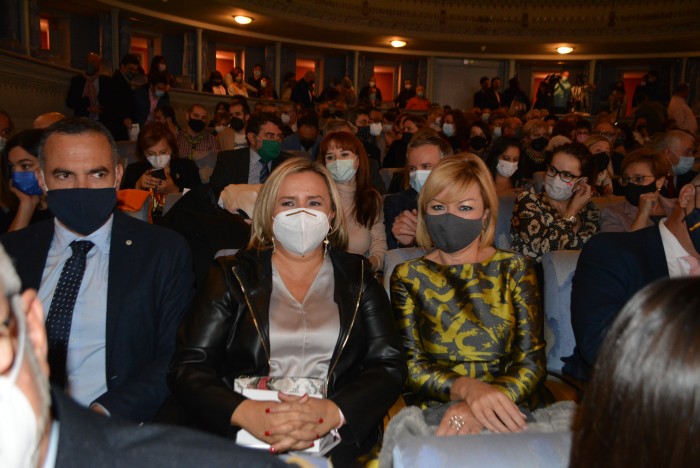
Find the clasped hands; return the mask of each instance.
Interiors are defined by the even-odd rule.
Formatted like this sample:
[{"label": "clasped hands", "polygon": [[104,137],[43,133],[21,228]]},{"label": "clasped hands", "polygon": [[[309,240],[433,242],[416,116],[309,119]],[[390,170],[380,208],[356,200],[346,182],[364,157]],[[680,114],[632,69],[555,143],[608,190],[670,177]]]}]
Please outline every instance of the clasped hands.
[{"label": "clasped hands", "polygon": [[460,400],[447,410],[437,430],[437,435],[477,434],[485,428],[492,432],[520,432],[526,427],[526,417],[506,394],[491,385],[472,378],[460,377],[451,386],[451,400]]},{"label": "clasped hands", "polygon": [[241,427],[249,432],[257,438],[270,444],[270,453],[280,453],[292,450],[304,450],[313,446],[315,440],[320,438],[341,424],[340,411],[337,405],[330,400],[310,397],[306,394],[302,396],[288,395],[278,391],[280,402],[247,400],[240,404],[232,415],[231,420],[232,425]]}]

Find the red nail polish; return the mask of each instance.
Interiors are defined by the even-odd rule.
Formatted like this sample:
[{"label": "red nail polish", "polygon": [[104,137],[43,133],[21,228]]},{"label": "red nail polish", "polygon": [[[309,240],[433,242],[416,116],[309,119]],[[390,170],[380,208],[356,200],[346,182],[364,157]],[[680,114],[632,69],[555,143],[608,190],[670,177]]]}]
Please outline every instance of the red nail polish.
[{"label": "red nail polish", "polygon": [[264,435],[269,437],[271,434],[271,432],[269,431],[265,431]]},{"label": "red nail polish", "polygon": [[323,418],[319,418],[319,424],[321,424],[325,421],[324,420]]},{"label": "red nail polish", "polygon": [[316,439],[320,439],[321,437],[321,435],[317,433],[316,435]]},{"label": "red nail polish", "polygon": [[309,447],[309,448],[313,448],[314,447],[314,443],[311,443]]},{"label": "red nail polish", "polygon": [[273,454],[276,453],[276,448],[272,446],[271,446],[269,450],[271,454],[272,452]]},{"label": "red nail polish", "polygon": [[265,409],[265,413],[270,413],[270,408],[269,407]]}]

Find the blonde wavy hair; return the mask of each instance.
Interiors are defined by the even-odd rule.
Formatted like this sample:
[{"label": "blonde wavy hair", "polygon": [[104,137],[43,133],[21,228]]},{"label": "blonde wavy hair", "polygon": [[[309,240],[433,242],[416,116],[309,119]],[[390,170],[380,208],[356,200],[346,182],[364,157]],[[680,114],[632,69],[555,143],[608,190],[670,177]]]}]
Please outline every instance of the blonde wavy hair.
[{"label": "blonde wavy hair", "polygon": [[443,201],[448,203],[461,200],[464,194],[472,184],[477,184],[483,201],[486,217],[484,230],[479,238],[480,247],[491,246],[494,242],[499,203],[492,175],[485,163],[478,156],[468,153],[462,153],[444,159],[434,166],[427,180],[421,190],[418,202],[418,221],[416,239],[419,245],[426,249],[432,249],[434,246],[428,232],[425,220],[428,203],[444,191],[446,191]]},{"label": "blonde wavy hair", "polygon": [[273,214],[280,188],[286,177],[292,174],[307,172],[318,174],[324,180],[330,195],[332,217],[329,221],[331,228],[328,238],[333,247],[343,250],[347,248],[348,238],[339,193],[334,181],[323,165],[317,162],[311,162],[307,159],[302,157],[296,157],[286,160],[274,169],[260,190],[254,208],[251,238],[248,245],[248,249],[267,249],[273,247]]}]

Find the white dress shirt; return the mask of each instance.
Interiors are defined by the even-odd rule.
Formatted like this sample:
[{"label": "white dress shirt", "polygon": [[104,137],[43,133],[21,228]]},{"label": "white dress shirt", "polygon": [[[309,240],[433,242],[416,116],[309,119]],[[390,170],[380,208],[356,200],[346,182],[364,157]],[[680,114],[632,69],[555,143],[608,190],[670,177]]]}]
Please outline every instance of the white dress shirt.
[{"label": "white dress shirt", "polygon": [[686,277],[690,275],[691,264],[685,259],[691,255],[683,247],[675,236],[669,230],[665,225],[666,217],[659,224],[660,233],[664,250],[670,278]]},{"label": "white dress shirt", "polygon": [[55,218],[55,232],[49,251],[38,294],[47,314],[64,265],[72,255],[71,242],[77,239],[93,241],[94,245],[87,254],[85,270],[73,312],[66,364],[66,392],[82,405],[89,406],[94,400],[107,391],[106,378],[106,322],[109,256],[113,216],[104,225],[90,235],[82,237],[70,231]]}]

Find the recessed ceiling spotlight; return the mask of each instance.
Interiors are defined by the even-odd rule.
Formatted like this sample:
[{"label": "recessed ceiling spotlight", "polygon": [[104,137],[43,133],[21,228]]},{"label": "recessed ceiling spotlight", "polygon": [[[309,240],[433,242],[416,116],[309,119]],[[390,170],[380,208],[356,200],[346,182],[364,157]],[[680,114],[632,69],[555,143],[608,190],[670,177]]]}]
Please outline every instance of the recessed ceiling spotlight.
[{"label": "recessed ceiling spotlight", "polygon": [[254,20],[250,17],[241,15],[236,15],[238,16],[234,16],[234,19],[238,24],[245,25],[249,24]]},{"label": "recessed ceiling spotlight", "polygon": [[407,45],[406,41],[400,40],[394,40],[390,42],[390,43],[392,47],[399,48],[403,47]]},{"label": "recessed ceiling spotlight", "polygon": [[563,55],[571,53],[574,49],[573,47],[565,46],[561,46],[556,49],[558,53]]}]

